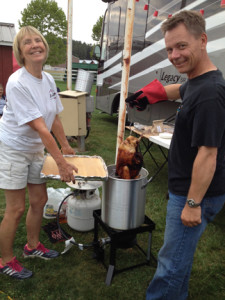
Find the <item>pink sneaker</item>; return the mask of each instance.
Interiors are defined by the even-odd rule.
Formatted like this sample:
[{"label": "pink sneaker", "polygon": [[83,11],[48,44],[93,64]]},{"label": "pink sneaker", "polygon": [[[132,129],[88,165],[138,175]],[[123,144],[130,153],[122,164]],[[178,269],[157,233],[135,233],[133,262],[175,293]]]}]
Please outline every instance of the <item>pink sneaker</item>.
[{"label": "pink sneaker", "polygon": [[12,257],[14,258],[4,266],[0,264],[0,273],[3,274],[7,275],[14,278],[21,279],[25,279],[29,278],[33,275],[32,271],[29,270],[21,266],[21,265],[16,259],[16,257]]},{"label": "pink sneaker", "polygon": [[24,258],[32,257],[30,258],[38,257],[47,260],[58,257],[59,255],[59,253],[58,252],[54,250],[50,250],[44,247],[44,245],[39,242],[37,248],[30,250],[26,244],[24,248],[24,252],[23,254]]}]

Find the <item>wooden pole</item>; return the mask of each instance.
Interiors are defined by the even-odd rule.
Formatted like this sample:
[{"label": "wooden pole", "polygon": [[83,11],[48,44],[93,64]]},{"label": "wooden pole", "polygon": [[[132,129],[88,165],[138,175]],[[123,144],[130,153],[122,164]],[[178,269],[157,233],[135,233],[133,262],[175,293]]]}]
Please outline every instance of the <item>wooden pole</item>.
[{"label": "wooden pole", "polygon": [[72,90],[72,25],[73,7],[73,0],[68,0],[68,6],[67,23],[68,21],[67,30],[67,90]]},{"label": "wooden pole", "polygon": [[135,9],[135,0],[128,0],[126,19],[125,36],[125,40],[123,54],[123,61],[122,72],[121,87],[120,98],[119,115],[118,124],[117,139],[116,154],[115,163],[117,160],[118,148],[123,141],[124,139],[125,125],[126,119],[126,105],[125,100],[127,97],[129,80],[130,68],[131,53],[132,49],[133,33],[133,28]]}]

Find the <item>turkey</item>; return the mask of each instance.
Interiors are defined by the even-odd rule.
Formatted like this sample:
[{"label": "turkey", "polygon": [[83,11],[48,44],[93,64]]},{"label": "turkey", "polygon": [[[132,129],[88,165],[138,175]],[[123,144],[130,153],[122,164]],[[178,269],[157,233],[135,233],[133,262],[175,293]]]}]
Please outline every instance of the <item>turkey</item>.
[{"label": "turkey", "polygon": [[141,138],[137,138],[133,136],[129,136],[122,142],[118,149],[117,161],[116,166],[116,174],[119,178],[124,179],[133,179],[137,178],[142,167],[143,163],[143,158],[142,154],[138,151],[138,146],[140,142]]}]

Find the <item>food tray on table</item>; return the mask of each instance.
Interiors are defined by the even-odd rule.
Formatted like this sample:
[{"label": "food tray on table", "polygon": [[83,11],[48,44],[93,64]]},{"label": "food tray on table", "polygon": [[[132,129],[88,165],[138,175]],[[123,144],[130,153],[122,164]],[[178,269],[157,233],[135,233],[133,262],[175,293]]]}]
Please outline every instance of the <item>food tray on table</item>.
[{"label": "food tray on table", "polygon": [[[97,156],[96,156],[63,155],[65,159],[68,163],[74,164],[78,169],[78,173],[73,172],[75,173],[74,174],[75,179],[89,180],[98,181],[96,180],[104,181],[108,179],[108,173],[107,168],[104,161],[101,157]],[[60,180],[60,177],[58,168],[56,163],[52,156],[48,155],[45,158],[45,159],[41,173],[41,177],[43,178],[56,179]]]}]

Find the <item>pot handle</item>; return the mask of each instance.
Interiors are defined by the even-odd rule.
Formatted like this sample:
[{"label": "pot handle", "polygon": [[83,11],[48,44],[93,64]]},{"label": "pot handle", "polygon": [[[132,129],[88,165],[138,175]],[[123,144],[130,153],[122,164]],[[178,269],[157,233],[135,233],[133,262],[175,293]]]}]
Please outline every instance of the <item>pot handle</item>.
[{"label": "pot handle", "polygon": [[167,162],[167,159],[158,169],[155,174],[151,177],[149,179],[146,184],[145,184],[140,188],[142,189],[147,188],[145,187],[149,184],[147,183],[150,183],[161,170]]},{"label": "pot handle", "polygon": [[140,188],[142,189],[146,188],[147,185],[153,180],[154,176],[153,176],[149,178],[148,181]]}]

